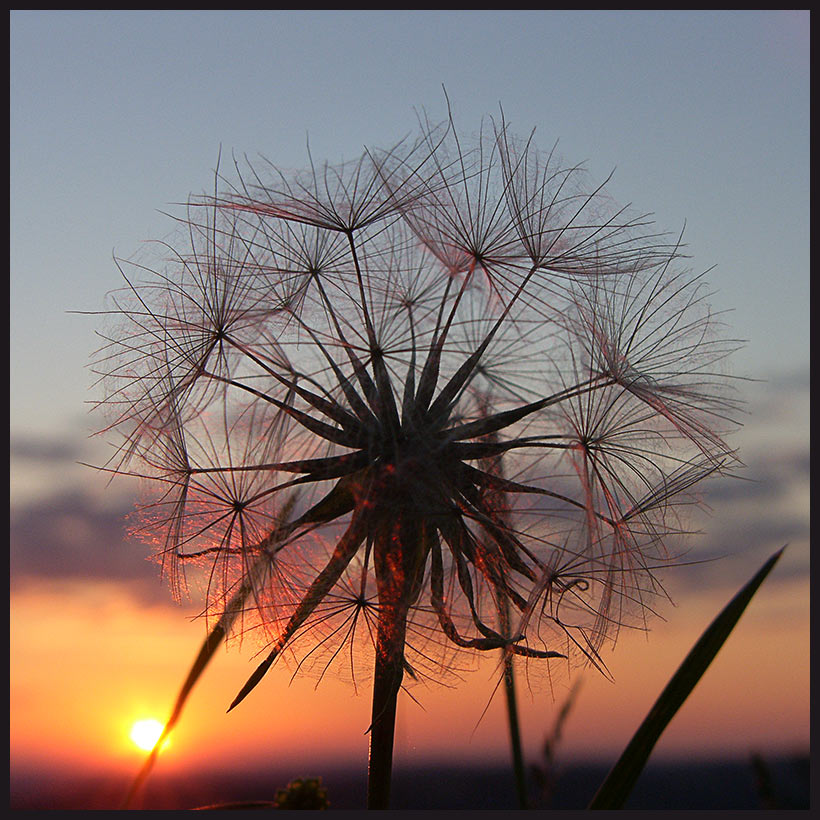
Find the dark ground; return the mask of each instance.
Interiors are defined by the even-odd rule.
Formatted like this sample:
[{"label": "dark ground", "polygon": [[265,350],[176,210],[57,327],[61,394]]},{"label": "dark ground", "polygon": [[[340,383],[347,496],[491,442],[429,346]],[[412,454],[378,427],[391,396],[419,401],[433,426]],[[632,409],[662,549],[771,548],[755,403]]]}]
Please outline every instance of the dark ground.
[{"label": "dark ground", "polygon": [[[635,809],[738,810],[774,808],[809,809],[809,760],[808,756],[755,762],[751,761],[672,763],[650,763],[641,776],[626,807]],[[321,776],[333,809],[361,809],[365,801],[365,779],[362,772],[325,771],[321,772],[283,772],[279,775],[221,775],[213,773],[183,780],[155,774],[146,786],[141,802],[133,807],[148,810],[177,810],[223,802],[273,799],[275,792],[293,778]],[[400,768],[394,771],[392,805],[395,809],[474,809],[494,810],[516,808],[516,800],[510,771],[502,767],[476,768],[433,766],[414,769]],[[55,776],[14,773],[10,782],[10,809],[15,810],[80,810],[117,808],[127,783],[94,777],[65,779]],[[532,801],[535,808],[584,809],[608,771],[605,765],[566,763],[559,772],[552,798]],[[538,791],[533,782],[533,798]]]}]

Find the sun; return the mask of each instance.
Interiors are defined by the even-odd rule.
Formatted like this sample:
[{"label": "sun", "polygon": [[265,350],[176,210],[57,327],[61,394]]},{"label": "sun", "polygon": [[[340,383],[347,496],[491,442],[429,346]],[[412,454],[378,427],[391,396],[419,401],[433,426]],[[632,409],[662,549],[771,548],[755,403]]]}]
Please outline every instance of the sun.
[{"label": "sun", "polygon": [[152,751],[164,728],[164,724],[155,719],[143,719],[137,721],[132,725],[130,733],[130,738],[136,746],[145,751]]}]

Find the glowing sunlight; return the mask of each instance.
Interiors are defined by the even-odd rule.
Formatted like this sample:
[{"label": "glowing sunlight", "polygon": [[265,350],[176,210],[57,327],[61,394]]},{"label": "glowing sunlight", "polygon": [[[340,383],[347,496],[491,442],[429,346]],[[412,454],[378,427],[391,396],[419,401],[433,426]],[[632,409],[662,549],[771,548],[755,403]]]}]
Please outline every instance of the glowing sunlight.
[{"label": "glowing sunlight", "polygon": [[[163,732],[164,725],[156,719],[143,719],[135,722],[132,726],[130,732],[130,739],[136,746],[145,751],[151,751]],[[167,745],[168,741],[166,740],[162,747],[164,749]]]}]

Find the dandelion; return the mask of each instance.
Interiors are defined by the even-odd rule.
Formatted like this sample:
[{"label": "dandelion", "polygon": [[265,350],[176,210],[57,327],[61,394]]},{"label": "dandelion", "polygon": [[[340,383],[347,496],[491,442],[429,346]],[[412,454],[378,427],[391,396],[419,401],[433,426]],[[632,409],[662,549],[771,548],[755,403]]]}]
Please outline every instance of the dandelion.
[{"label": "dandelion", "polygon": [[[174,584],[181,587],[190,567],[205,573],[209,613],[216,616],[239,587],[254,590],[239,631],[259,629],[267,655],[230,706],[238,706],[282,654],[292,653],[301,669],[361,671],[363,658],[373,664],[368,806],[388,807],[396,697],[413,678],[436,679],[461,658],[495,650],[526,663],[589,662],[606,672],[600,649],[625,626],[640,624],[660,591],[655,570],[675,560],[674,537],[685,529],[680,516],[699,482],[732,466],[735,456],[724,441],[736,408],[720,366],[732,348],[702,292],[701,278],[686,272],[680,242],[657,235],[646,218],[614,206],[583,171],[510,136],[504,117],[486,124],[470,146],[451,119],[439,127],[420,120],[420,136],[383,151],[369,149],[355,162],[288,175],[266,163],[234,162],[235,178],[189,203],[180,244],[166,247],[164,263],[123,272],[127,286],[112,305],[113,323],[97,361],[111,418],[105,431],[120,438],[108,470],[145,476],[160,491],[144,510],[139,531],[154,543]],[[278,514],[295,497],[297,510],[283,526]]]}]

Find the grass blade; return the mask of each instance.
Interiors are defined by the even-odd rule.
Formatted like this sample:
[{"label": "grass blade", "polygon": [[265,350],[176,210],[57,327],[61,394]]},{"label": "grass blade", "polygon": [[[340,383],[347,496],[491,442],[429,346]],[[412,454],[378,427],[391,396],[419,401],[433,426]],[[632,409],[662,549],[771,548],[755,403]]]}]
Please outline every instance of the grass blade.
[{"label": "grass blade", "polygon": [[170,717],[132,784],[122,808],[127,808],[144,783],[151,771],[161,748],[180,718],[187,698],[204,670],[229,631],[236,616],[243,608],[245,601],[253,586],[246,582],[233,597],[228,607],[207,636],[178,694]]},{"label": "grass blade", "polygon": [[[159,752],[173,729],[180,719],[185,703],[198,680],[224,639],[229,633],[234,622],[243,610],[247,599],[254,589],[259,578],[266,570],[271,558],[264,553],[256,562],[220,617],[205,639],[193,664],[178,694],[171,714],[160,735],[131,785],[122,806],[123,810],[128,808],[151,772]],[[292,509],[295,500],[293,496],[285,506],[281,518],[284,519]]]},{"label": "grass blade", "polygon": [[590,803],[589,809],[622,809],[660,736],[707,669],[729,635],[751,599],[779,558],[785,546],[770,557],[757,573],[734,597],[714,620],[689,653],[656,702]]}]

